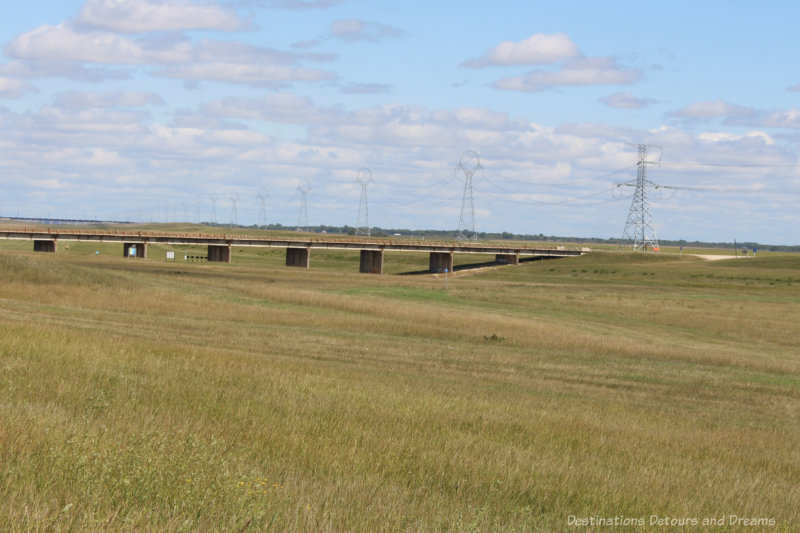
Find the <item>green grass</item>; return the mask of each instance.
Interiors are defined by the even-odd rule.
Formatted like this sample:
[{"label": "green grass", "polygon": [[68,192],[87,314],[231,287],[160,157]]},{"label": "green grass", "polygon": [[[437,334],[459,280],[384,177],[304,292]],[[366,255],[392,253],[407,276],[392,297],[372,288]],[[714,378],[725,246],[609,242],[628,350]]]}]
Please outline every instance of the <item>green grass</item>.
[{"label": "green grass", "polygon": [[[568,517],[774,517],[776,531],[794,531],[800,521],[800,455],[800,342],[796,327],[800,296],[800,257],[788,255],[713,262],[675,255],[604,253],[451,275],[445,291],[442,276],[358,275],[358,253],[314,250],[310,270],[285,268],[283,250],[235,249],[232,264],[165,262],[162,248],[150,246],[147,261],[121,258],[121,245],[73,245],[54,254],[30,253],[30,242],[0,244],[0,530],[449,531],[553,531],[568,529]],[[387,272],[424,270],[428,254],[387,254]]]}]

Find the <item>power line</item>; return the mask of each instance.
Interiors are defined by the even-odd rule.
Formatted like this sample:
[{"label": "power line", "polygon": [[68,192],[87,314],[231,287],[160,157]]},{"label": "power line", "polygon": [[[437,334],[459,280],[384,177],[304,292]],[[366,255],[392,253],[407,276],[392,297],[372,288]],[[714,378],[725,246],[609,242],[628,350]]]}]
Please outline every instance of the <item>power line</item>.
[{"label": "power line", "polygon": [[[601,201],[577,203],[565,202],[546,202],[532,199],[520,200],[505,198],[496,194],[488,193],[482,193],[486,196],[504,202],[513,204],[529,206],[533,204],[544,206],[560,207],[572,205],[576,207],[588,207],[602,205],[606,205],[618,201],[618,199],[605,200]],[[591,196],[607,195],[606,190],[592,195]]]},{"label": "power line", "polygon": [[[420,192],[420,189],[411,189],[412,192],[416,192],[417,200],[402,203],[394,202],[385,205],[404,208],[417,206],[424,203],[426,206],[435,205],[450,205],[457,197],[458,193],[444,194],[433,194],[437,193],[446,186],[451,184],[456,175],[457,168],[450,173],[449,177]],[[378,187],[379,197],[386,197],[386,192],[381,194],[381,187]],[[395,186],[394,189],[401,191],[410,189]],[[391,197],[396,200],[398,195],[394,194]]]},{"label": "power line", "polygon": [[788,164],[772,164],[738,163],[728,163],[696,162],[680,163],[682,162],[671,162],[664,165],[668,167],[677,166],[713,167],[725,167],[758,168],[794,168],[798,166],[798,163]]},{"label": "power line", "polygon": [[626,167],[614,170],[602,175],[571,181],[550,183],[546,183],[531,181],[516,179],[503,174],[496,174],[502,179],[528,185],[547,187],[557,187],[573,185],[602,180],[617,174],[628,171],[636,167],[636,163]]},{"label": "power line", "polygon": [[[512,203],[526,203],[524,204],[534,203],[540,205],[556,206],[571,205],[575,205],[577,200],[587,199],[607,194],[607,189],[582,196],[575,197],[571,200],[560,202],[545,202],[533,199],[529,199],[525,202],[517,200],[513,200],[505,199],[499,196],[493,195],[489,195],[495,198]],[[507,194],[515,195],[519,193],[506,189],[490,179],[484,179],[486,183],[490,184],[501,191]],[[587,204],[582,203],[577,205],[599,205],[606,202],[597,202],[599,203]]]}]

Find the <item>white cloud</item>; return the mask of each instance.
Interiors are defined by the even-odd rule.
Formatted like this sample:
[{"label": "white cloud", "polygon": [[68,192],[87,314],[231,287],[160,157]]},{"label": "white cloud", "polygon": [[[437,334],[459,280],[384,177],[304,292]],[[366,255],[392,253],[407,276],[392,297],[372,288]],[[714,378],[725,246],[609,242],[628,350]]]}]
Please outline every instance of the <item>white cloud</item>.
[{"label": "white cloud", "polygon": [[309,124],[333,122],[340,120],[344,117],[344,111],[337,108],[316,107],[309,98],[287,93],[274,93],[260,99],[249,99],[233,97],[210,102],[202,107],[202,112],[215,118],[254,119],[273,122],[305,125]]},{"label": "white cloud", "polygon": [[378,23],[365,21],[355,18],[338,20],[331,23],[329,27],[329,33],[331,37],[351,42],[360,41],[380,41],[389,38],[400,38],[405,34],[402,30]]},{"label": "white cloud", "polygon": [[262,147],[271,143],[271,139],[265,135],[255,131],[244,129],[225,129],[221,130],[204,131],[203,136],[203,141],[211,145],[223,145],[245,147]]},{"label": "white cloud", "polygon": [[194,2],[186,0],[87,0],[76,21],[80,24],[120,33],[136,33],[198,29],[232,31],[244,29],[247,25],[234,11],[222,7],[213,2]]},{"label": "white cloud", "polygon": [[324,9],[344,3],[350,0],[243,0],[244,5],[255,5],[276,8],[295,10],[318,9]]},{"label": "white cloud", "polygon": [[600,102],[608,106],[623,109],[641,109],[656,102],[655,100],[646,98],[638,98],[628,92],[619,92],[599,99]]},{"label": "white cloud", "polygon": [[[118,141],[123,142],[122,135],[141,132],[144,123],[149,118],[149,114],[140,111],[99,109],[84,109],[72,110],[49,106],[43,108],[36,114],[29,117],[37,121],[37,125],[30,125],[36,130],[46,135],[64,132],[68,135],[78,135],[82,133],[101,134],[105,135],[111,134],[117,137],[114,141],[104,140],[104,144]],[[66,146],[71,144],[67,139],[63,139]]]},{"label": "white cloud", "polygon": [[727,142],[736,142],[748,140],[758,140],[767,145],[776,145],[775,140],[765,132],[759,131],[751,131],[744,134],[736,134],[724,132],[706,132],[698,134],[698,139],[702,141],[707,141],[716,143]]},{"label": "white cloud", "polygon": [[770,113],[761,121],[761,125],[765,127],[795,129],[800,127],[800,109],[790,109],[792,110],[777,111]]},{"label": "white cloud", "polygon": [[615,85],[625,85],[634,83],[640,79],[641,73],[636,69],[619,65],[614,58],[586,58],[571,60],[565,63],[562,70],[547,71],[539,69],[531,72],[524,76],[503,78],[492,85],[496,88],[507,90],[523,91],[527,92],[548,90],[556,86]]},{"label": "white cloud", "polygon": [[520,122],[512,123],[507,113],[495,112],[487,109],[477,108],[463,107],[450,111],[436,111],[431,114],[431,118],[434,122],[444,124],[450,124],[456,127],[470,127],[494,131],[508,131],[524,125]]},{"label": "white cloud", "polygon": [[520,65],[551,64],[577,57],[581,54],[578,48],[568,35],[563,33],[545,34],[539,33],[519,42],[505,41],[490,49],[478,58],[465,61],[462,66],[470,68],[481,68],[491,66]]},{"label": "white cloud", "polygon": [[753,117],[757,115],[757,111],[753,109],[719,100],[714,101],[707,101],[697,102],[675,111],[669,112],[669,116],[686,119],[703,120],[723,117],[744,118]]},{"label": "white cloud", "polygon": [[129,68],[88,67],[76,61],[42,60],[15,60],[4,64],[0,65],[0,76],[8,76],[20,78],[40,78],[59,77],[83,82],[96,83],[112,79],[126,79],[130,77],[130,72]]},{"label": "white cloud", "polygon": [[5,53],[12,57],[24,59],[70,61],[80,61],[93,63],[126,65],[183,62],[191,59],[191,43],[182,41],[166,48],[144,46],[147,44],[110,33],[101,31],[78,32],[71,25],[63,24],[56,26],[45,25],[17,37],[5,47]]},{"label": "white cloud", "polygon": [[[19,59],[16,65],[17,75],[24,77],[26,72],[32,77],[58,76],[62,75],[76,79],[94,74],[99,80],[111,77],[126,77],[128,72],[108,71],[87,69],[81,63],[134,66],[139,65],[159,65],[165,67],[155,72],[157,76],[194,81],[210,80],[249,84],[259,86],[280,86],[299,81],[313,82],[334,80],[336,76],[333,72],[299,66],[304,62],[332,62],[336,56],[331,54],[299,53],[283,51],[240,43],[209,40],[203,40],[196,46],[187,38],[174,34],[145,36],[136,40],[103,31],[79,31],[66,23],[56,26],[43,26],[19,36],[6,46],[6,54]],[[7,63],[4,74],[11,74],[13,70]]]},{"label": "white cloud", "polygon": [[123,107],[138,107],[150,105],[164,105],[163,99],[159,96],[153,93],[138,91],[125,92],[119,91],[105,93],[87,92],[77,92],[71,91],[56,95],[55,100],[55,106],[63,108],[81,109],[98,108]]},{"label": "white cloud", "polygon": [[0,76],[0,98],[9,99],[16,99],[29,92],[35,92],[36,90],[34,86],[23,80]]},{"label": "white cloud", "polygon": [[384,41],[390,39],[398,39],[403,37],[407,34],[403,30],[390,26],[374,22],[370,22],[355,18],[335,20],[330,24],[326,33],[320,37],[296,42],[291,46],[301,49],[310,49],[330,40],[338,40],[352,43],[361,41],[374,42]]},{"label": "white cloud", "polygon": [[[723,119],[722,124],[729,125],[762,128],[793,129],[800,129],[800,109],[777,110],[771,111],[762,110],[729,103],[720,100],[697,102],[675,111],[669,112],[667,116],[683,119],[689,122],[705,122],[714,119]],[[733,135],[731,134],[719,134],[723,135]]]},{"label": "white cloud", "polygon": [[330,80],[335,79],[335,74],[324,70],[278,65],[239,64],[225,63],[200,63],[168,67],[157,71],[155,75],[163,77],[199,81],[206,80],[241,83],[259,86],[277,87],[294,82],[310,82]]},{"label": "white cloud", "polygon": [[347,94],[355,95],[388,93],[392,87],[388,85],[377,83],[349,83],[341,86],[342,93]]},{"label": "white cloud", "polygon": [[257,63],[261,64],[266,63],[270,64],[285,65],[297,64],[302,61],[317,62],[330,62],[336,60],[336,55],[332,54],[312,53],[298,53],[285,51],[264,47],[258,47],[242,43],[211,40],[205,39],[197,45],[194,55],[197,60],[203,62],[223,62],[239,64]]},{"label": "white cloud", "polygon": [[590,122],[583,122],[581,123],[571,123],[563,124],[555,129],[555,133],[562,135],[567,135],[586,138],[627,139],[633,139],[637,137],[641,137],[644,133],[634,130],[621,128],[605,124]]},{"label": "white cloud", "polygon": [[70,148],[68,149],[54,150],[44,154],[43,160],[50,164],[57,164],[66,165],[72,168],[81,167],[111,167],[118,168],[124,166],[130,166],[132,162],[119,156],[118,152],[101,148],[93,149],[80,149]]},{"label": "white cloud", "polygon": [[[575,43],[564,32],[554,34],[536,34],[520,42],[505,41],[485,52],[482,56],[465,61],[460,66],[470,68],[482,68],[494,66],[545,65],[556,65],[548,69],[537,69],[520,76],[504,77],[491,85],[498,89],[528,92],[535,91],[545,91],[557,86],[614,85],[625,85],[637,82],[641,77],[641,73],[638,69],[621,65],[613,57],[589,57],[583,56]],[[629,99],[624,105],[643,104],[644,100]],[[611,104],[622,105],[621,98],[610,99]]]}]

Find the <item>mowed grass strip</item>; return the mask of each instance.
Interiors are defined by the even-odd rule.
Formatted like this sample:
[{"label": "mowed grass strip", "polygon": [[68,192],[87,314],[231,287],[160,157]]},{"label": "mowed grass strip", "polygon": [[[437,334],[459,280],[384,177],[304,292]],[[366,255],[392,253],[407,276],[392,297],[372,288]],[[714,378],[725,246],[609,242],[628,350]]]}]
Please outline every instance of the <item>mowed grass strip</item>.
[{"label": "mowed grass strip", "polygon": [[288,269],[252,256],[240,265],[172,264],[58,254],[2,253],[0,263],[0,530],[115,530],[548,531],[566,529],[568,516],[739,516],[775,518],[777,530],[793,531],[799,518],[800,461],[795,447],[800,437],[800,341],[791,334],[800,304],[800,286],[765,282],[800,276],[800,261],[751,259],[727,266],[680,258],[595,254],[583,258],[531,263],[450,278],[446,292],[441,278],[429,276],[369,276],[341,270],[342,256],[309,271]]}]

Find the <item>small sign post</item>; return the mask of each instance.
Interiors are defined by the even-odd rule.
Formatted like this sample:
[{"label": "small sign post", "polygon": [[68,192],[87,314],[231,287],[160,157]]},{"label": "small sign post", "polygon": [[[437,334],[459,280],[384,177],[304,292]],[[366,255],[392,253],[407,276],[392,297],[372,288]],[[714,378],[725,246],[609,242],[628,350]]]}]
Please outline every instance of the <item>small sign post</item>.
[{"label": "small sign post", "polygon": [[444,269],[445,277],[445,290],[447,289],[447,285],[448,269],[446,268]]}]

